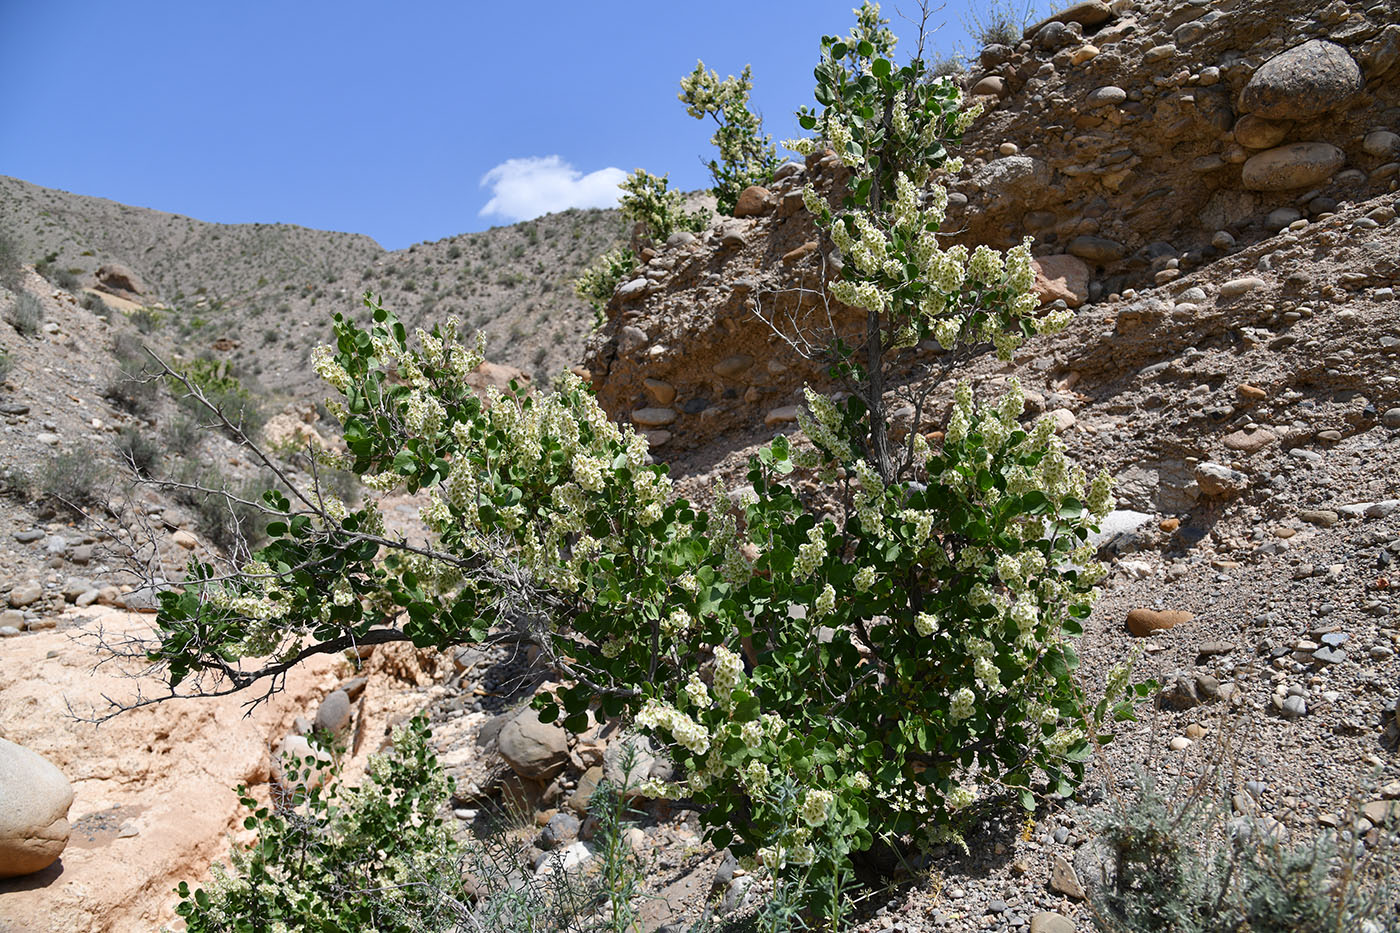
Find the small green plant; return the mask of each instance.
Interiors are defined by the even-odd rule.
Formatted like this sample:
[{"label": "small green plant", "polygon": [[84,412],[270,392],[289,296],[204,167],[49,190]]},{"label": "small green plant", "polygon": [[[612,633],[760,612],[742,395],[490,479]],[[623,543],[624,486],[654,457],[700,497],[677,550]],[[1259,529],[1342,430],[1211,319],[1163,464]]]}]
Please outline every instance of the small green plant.
[{"label": "small green plant", "polygon": [[[243,825],[258,834],[254,842],[233,852],[230,866],[214,865],[214,879],[206,888],[180,883],[178,911],[191,933],[238,933],[268,930],[375,930],[384,933],[412,933],[455,928],[439,924],[453,914],[461,915],[470,899],[460,870],[461,850],[440,813],[449,786],[428,743],[430,735],[425,717],[419,715],[396,733],[391,751],[373,759],[363,785],[351,789],[335,780],[331,755],[320,753],[315,761],[296,761],[289,769],[289,781],[295,785],[270,807],[262,806],[239,786],[241,802],[252,812]],[[307,789],[305,780],[313,769],[333,776],[328,784]]]},{"label": "small green plant", "polygon": [[1215,768],[1194,783],[1182,782],[1164,791],[1155,776],[1141,772],[1132,791],[1089,817],[1107,859],[1102,876],[1089,879],[1094,926],[1104,933],[1132,933],[1153,928],[1180,933],[1338,933],[1361,930],[1393,930],[1400,928],[1395,899],[1400,890],[1393,879],[1395,836],[1386,837],[1379,848],[1367,845],[1365,855],[1353,841],[1338,845],[1337,833],[1327,830],[1311,841],[1284,842],[1280,829],[1249,815],[1232,818],[1228,789],[1221,785],[1222,769]]},{"label": "small green plant", "polygon": [[639,168],[618,186],[624,193],[619,201],[620,212],[627,218],[642,225],[646,238],[655,243],[662,243],[677,230],[693,232],[703,230],[709,221],[708,212],[702,209],[690,212],[684,209],[685,198],[681,192],[669,190],[667,175],[655,176]]},{"label": "small green plant", "polygon": [[127,314],[128,319],[141,334],[149,334],[160,328],[166,319],[166,315],[158,309],[144,307],[133,310]]},{"label": "small green plant", "polygon": [[181,406],[196,416],[205,413],[205,406],[194,393],[201,393],[234,427],[226,430],[231,439],[238,440],[239,431],[248,438],[255,438],[268,418],[262,400],[239,379],[228,362],[202,358],[197,358],[173,367],[176,373],[167,377],[168,384]]},{"label": "small green plant", "polygon": [[37,477],[38,491],[41,496],[74,512],[81,512],[98,503],[100,494],[100,486],[106,476],[101,460],[92,456],[90,451],[77,448],[66,448],[55,452],[46,459]]},{"label": "small green plant", "polygon": [[0,233],[0,286],[12,292],[17,292],[23,277],[23,271],[20,255],[20,249],[15,238],[7,233]]},{"label": "small green plant", "polygon": [[0,350],[0,383],[4,383],[13,370],[14,360],[12,356],[8,351]]},{"label": "small green plant", "polygon": [[750,111],[749,98],[752,87],[751,67],[747,64],[738,78],[730,74],[722,82],[714,70],[706,70],[703,61],[699,61],[694,71],[680,82],[682,92],[677,96],[692,117],[702,120],[709,117],[718,125],[711,139],[720,157],[707,163],[713,180],[718,211],[722,214],[732,214],[742,191],[749,186],[766,184],[780,162],[770,136],[762,134],[762,118]]},{"label": "small green plant", "polygon": [[5,319],[21,336],[29,337],[37,333],[44,318],[44,309],[42,303],[37,297],[26,291],[20,291],[16,296],[13,305],[6,311]]},{"label": "small green plant", "polygon": [[605,309],[617,287],[633,273],[636,267],[636,258],[629,248],[619,247],[603,253],[581,273],[574,283],[574,293],[594,310],[597,325],[603,324]]},{"label": "small green plant", "polygon": [[965,28],[981,48],[996,45],[1014,47],[1022,40],[1026,26],[1030,24],[1036,14],[1036,0],[1028,0],[1023,4],[1015,0],[983,0],[980,6],[976,4],[969,6],[963,22]]},{"label": "small green plant", "polygon": [[127,425],[119,432],[115,445],[117,451],[123,462],[141,477],[150,477],[164,455],[160,444],[138,425]]}]

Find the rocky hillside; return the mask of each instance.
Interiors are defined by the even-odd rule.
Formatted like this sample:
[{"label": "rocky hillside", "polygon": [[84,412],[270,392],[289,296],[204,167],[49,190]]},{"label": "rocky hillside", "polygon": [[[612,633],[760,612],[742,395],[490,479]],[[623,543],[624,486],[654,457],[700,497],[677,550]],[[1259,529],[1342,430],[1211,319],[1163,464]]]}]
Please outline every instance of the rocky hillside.
[{"label": "rocky hillside", "polygon": [[412,326],[437,321],[452,313],[486,334],[490,359],[543,376],[575,364],[594,317],[572,293],[571,282],[596,255],[625,237],[624,224],[616,211],[571,210],[526,222],[387,252],[367,236],[314,230],[285,224],[217,224],[40,187],[0,175],[0,232],[15,239],[25,262],[43,261],[74,288],[103,284],[119,296],[161,309],[147,322],[164,330],[189,355],[207,353],[233,361],[272,389],[306,400],[320,397],[305,364],[310,348],[328,336],[330,315],[338,311],[354,312],[364,291],[372,291]]}]

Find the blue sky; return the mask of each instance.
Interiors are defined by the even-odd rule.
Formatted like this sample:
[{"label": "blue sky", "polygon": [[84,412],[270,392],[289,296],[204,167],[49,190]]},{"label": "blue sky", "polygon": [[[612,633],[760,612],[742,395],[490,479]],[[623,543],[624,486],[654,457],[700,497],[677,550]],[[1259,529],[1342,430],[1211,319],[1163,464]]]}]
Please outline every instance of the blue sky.
[{"label": "blue sky", "polygon": [[[753,64],[755,106],[777,142],[798,132],[791,112],[810,101],[819,36],[850,29],[852,0],[649,2],[299,2],[72,2],[68,0],[0,0],[0,173],[50,187],[222,222],[281,222],[368,234],[390,249],[513,221],[527,214],[613,199],[617,174],[642,166],[686,190],[706,186],[710,127],[689,117],[676,99],[679,79],[701,58],[722,76]],[[934,20],[945,24],[932,43],[944,52],[967,42],[963,21],[967,0],[950,0]],[[916,4],[887,2],[882,7],[896,32],[912,46],[914,27],[898,15]]]}]

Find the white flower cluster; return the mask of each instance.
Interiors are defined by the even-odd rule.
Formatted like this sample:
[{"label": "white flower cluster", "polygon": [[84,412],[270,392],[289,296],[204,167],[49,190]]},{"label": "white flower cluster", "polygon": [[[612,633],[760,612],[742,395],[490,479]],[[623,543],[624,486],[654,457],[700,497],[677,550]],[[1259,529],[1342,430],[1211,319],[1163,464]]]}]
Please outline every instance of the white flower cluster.
[{"label": "white flower cluster", "polygon": [[975,785],[963,785],[959,784],[952,787],[944,798],[949,809],[953,811],[962,810],[974,803],[977,798],[977,790]]},{"label": "white flower cluster", "polygon": [[638,713],[635,721],[639,727],[654,730],[658,729],[667,731],[680,744],[696,755],[704,755],[710,748],[710,737],[706,729],[689,716],[674,707],[652,698]]},{"label": "white flower cluster", "polygon": [[692,672],[689,678],[684,691],[686,697],[690,704],[700,710],[708,709],[714,704],[706,685],[697,673]]},{"label": "white flower cluster", "polygon": [[964,720],[969,718],[974,714],[976,698],[972,690],[967,687],[961,687],[952,697],[950,703],[950,714],[954,720]]},{"label": "white flower cluster", "polygon": [[312,351],[310,358],[314,372],[322,379],[334,387],[338,393],[344,394],[350,389],[351,378],[344,368],[334,358],[333,350],[328,345],[317,345]]},{"label": "white flower cluster", "polygon": [[820,789],[809,789],[804,797],[801,806],[801,815],[806,822],[813,826],[820,826],[827,820],[833,801],[833,795],[831,791]]},{"label": "white flower cluster", "polygon": [[798,408],[799,429],[819,448],[835,455],[843,460],[850,455],[850,444],[843,439],[843,428],[841,416],[834,402],[804,385],[804,394],[807,404],[807,409]]},{"label": "white flower cluster", "polygon": [[727,710],[731,707],[733,691],[741,684],[743,675],[743,662],[739,655],[721,645],[714,648],[715,668],[713,680],[714,693],[721,706]]},{"label": "white flower cluster", "polygon": [[799,546],[794,566],[794,575],[799,579],[806,579],[820,566],[827,556],[827,547],[823,525],[817,525],[808,530],[808,541]]}]

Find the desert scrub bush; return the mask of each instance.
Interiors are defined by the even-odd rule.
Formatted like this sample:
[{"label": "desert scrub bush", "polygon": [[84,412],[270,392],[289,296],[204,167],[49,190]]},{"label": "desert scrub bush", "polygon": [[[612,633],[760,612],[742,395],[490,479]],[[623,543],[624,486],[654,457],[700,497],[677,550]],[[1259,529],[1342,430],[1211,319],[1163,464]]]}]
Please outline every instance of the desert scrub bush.
[{"label": "desert scrub bush", "polygon": [[99,296],[91,292],[84,292],[80,301],[80,306],[98,316],[110,321],[114,313],[113,309]]},{"label": "desert scrub bush", "polygon": [[4,350],[0,350],[0,385],[6,381],[13,370],[14,366],[14,359],[10,352]]},{"label": "desert scrub bush", "polygon": [[703,209],[689,212],[684,209],[684,196],[681,192],[669,190],[667,176],[655,176],[640,168],[617,186],[624,192],[619,201],[619,208],[624,217],[641,225],[646,239],[660,244],[677,231],[699,232],[710,222],[708,212]]},{"label": "desert scrub bush", "polygon": [[17,292],[23,277],[23,270],[21,260],[19,244],[15,237],[7,233],[0,233],[0,286],[12,292]]},{"label": "desert scrub bush", "polygon": [[617,287],[633,273],[636,267],[636,258],[630,249],[619,247],[602,254],[580,274],[573,285],[575,295],[588,304],[595,312],[595,326],[603,323],[605,310]]},{"label": "desert scrub bush", "polygon": [[39,496],[79,513],[99,503],[106,471],[101,460],[93,456],[91,451],[77,448],[66,448],[54,452],[46,458],[37,474],[33,478]]},{"label": "desert scrub bush", "polygon": [[192,511],[196,529],[202,537],[228,552],[239,553],[256,547],[265,540],[265,514],[260,502],[264,493],[274,486],[275,477],[267,474],[244,480],[231,480],[213,468],[202,467],[195,460],[182,460],[168,478],[180,485],[172,489],[173,497]]},{"label": "desert scrub bush", "polygon": [[163,420],[160,433],[161,443],[170,450],[179,452],[183,456],[193,456],[203,436],[198,421],[187,413],[176,412]]},{"label": "desert scrub bush", "polygon": [[[1028,240],[1006,252],[945,244],[939,235],[948,193],[936,178],[960,166],[947,154],[975,115],[950,81],[927,82],[921,61],[898,66],[878,54],[867,6],[851,43],[824,37],[814,96],[823,109],[798,116],[813,137],[786,143],[800,153],[831,147],[853,173],[844,197],[805,188],[802,199],[841,266],[823,294],[833,329],[803,337],[851,393],[837,400],[808,389],[798,439],[781,436],[759,451],[735,500],[718,488],[709,508],[677,496],[665,467],[649,463],[647,438],[611,420],[576,375],[562,373],[552,392],[476,394],[468,378],[483,356],[458,340],[456,319],[414,334],[367,294],[368,323],[335,316],[335,342],[312,353],[312,368],[336,390],[346,461],[372,493],[427,492],[420,514],[431,541],[411,546],[388,535],[375,497],[356,507],[294,489],[266,496],[268,542],[245,572],[224,575],[196,561],[183,590],[163,593],[152,657],[161,659],[175,689],[193,672],[217,671],[240,687],[268,672],[261,657],[299,657],[366,639],[442,647],[500,637],[532,639],[562,686],[536,700],[541,718],[580,731],[597,717],[622,717],[665,747],[676,764],[676,779],[638,788],[699,810],[710,841],[779,879],[806,878],[811,912],[835,916],[849,872],[880,869],[906,850],[958,838],[968,821],[1011,798],[1032,809],[1042,793],[1073,794],[1109,720],[1133,715],[1129,671],[1115,669],[1100,703],[1084,702],[1073,644],[1106,572],[1088,538],[1114,502],[1106,473],[1092,481],[1070,461],[1050,419],[1023,425],[1023,393],[1013,379],[1000,399],[978,399],[967,382],[953,389],[948,425],[937,447],[917,432],[892,437],[892,373],[910,366],[920,378],[908,391],[916,425],[947,372],[989,349],[1008,361],[1027,337],[1066,327],[1070,312],[1039,312]],[[796,797],[778,805],[768,790],[790,781]],[[793,476],[818,483],[822,497],[805,498]],[[915,352],[926,339],[945,348],[940,357]]]},{"label": "desert scrub bush", "polygon": [[767,183],[780,162],[770,136],[762,134],[762,118],[750,111],[749,98],[752,87],[751,67],[746,64],[740,76],[729,75],[722,82],[714,70],[706,70],[703,61],[698,61],[695,70],[680,81],[681,91],[678,97],[692,117],[703,121],[708,116],[717,126],[711,141],[718,151],[718,159],[709,160],[708,166],[714,183],[713,191],[720,214],[731,215],[744,188]]},{"label": "desert scrub bush", "polygon": [[166,314],[156,308],[142,307],[133,310],[126,315],[131,324],[142,334],[149,334],[162,327],[166,319]]},{"label": "desert scrub bush", "polygon": [[114,446],[122,461],[140,477],[150,477],[162,459],[163,451],[160,442],[146,433],[140,426],[128,425],[122,428],[118,435]]},{"label": "desert scrub bush", "polygon": [[[1395,881],[1395,836],[1384,837],[1380,847],[1363,845],[1347,830],[1326,830],[1310,841],[1286,842],[1283,828],[1252,815],[1231,817],[1230,794],[1220,784],[1221,774],[1211,771],[1194,783],[1180,782],[1164,791],[1156,776],[1140,772],[1131,791],[1089,815],[1101,852],[1107,856],[1102,877],[1089,879],[1094,927],[1107,933],[1160,929],[1181,933],[1329,933],[1364,931],[1371,933],[1400,929],[1399,888]],[[1354,827],[1359,813],[1342,823]]]},{"label": "desert scrub bush", "polygon": [[1026,0],[1025,4],[1012,0],[985,0],[985,2],[970,5],[964,17],[964,27],[982,49],[994,45],[1014,47],[1023,39],[1025,27],[1032,22],[1036,12],[1036,0]]},{"label": "desert scrub bush", "polygon": [[30,337],[37,333],[44,319],[44,310],[41,300],[27,291],[21,291],[16,294],[14,302],[5,314],[5,319],[21,336]]},{"label": "desert scrub bush", "polygon": [[113,336],[112,353],[116,366],[109,375],[103,391],[104,396],[119,408],[132,414],[144,417],[154,412],[160,393],[159,366],[146,350],[144,343],[138,336],[129,332],[120,332]]},{"label": "desert scrub bush", "polygon": [[167,384],[183,409],[197,416],[207,410],[206,403],[216,409],[232,426],[223,428],[232,440],[255,439],[268,418],[263,401],[236,376],[228,363],[204,358],[197,358],[176,365],[167,377]]},{"label": "desert scrub bush", "polygon": [[[181,900],[177,910],[191,933],[241,933],[246,930],[372,930],[395,933],[455,928],[447,919],[461,911],[470,898],[461,876],[459,847],[440,814],[449,786],[429,745],[426,720],[420,714],[395,734],[392,750],[372,759],[365,782],[354,789],[332,781],[308,791],[302,783],[267,807],[260,807],[244,787],[238,788],[242,804],[252,812],[243,825],[258,835],[251,844],[233,850],[230,866],[214,865],[212,882],[201,888],[182,882],[176,890]],[[303,777],[315,767],[332,770],[329,754],[289,769]]]}]

